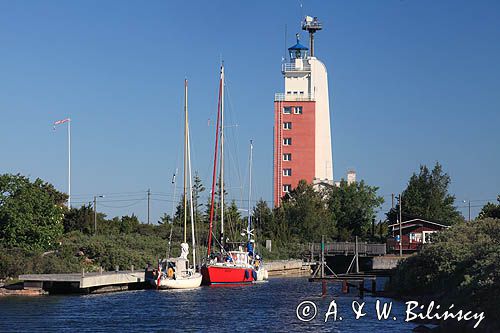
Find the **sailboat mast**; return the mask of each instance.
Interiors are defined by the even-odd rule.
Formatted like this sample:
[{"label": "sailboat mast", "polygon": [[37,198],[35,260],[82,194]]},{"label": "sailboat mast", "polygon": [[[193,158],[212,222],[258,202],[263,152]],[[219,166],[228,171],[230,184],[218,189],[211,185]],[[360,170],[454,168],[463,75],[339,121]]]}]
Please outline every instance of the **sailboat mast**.
[{"label": "sailboat mast", "polygon": [[221,74],[219,86],[219,92],[217,114],[216,132],[215,143],[214,161],[212,178],[211,199],[210,216],[209,229],[207,251],[207,257],[210,256],[213,230],[213,224],[215,201],[215,187],[216,183],[217,163],[219,139],[220,112],[221,102],[222,84],[222,67],[221,70]]},{"label": "sailboat mast", "polygon": [[251,230],[251,202],[252,182],[252,169],[253,149],[253,140],[250,140],[250,148],[249,169],[249,184],[248,205],[248,219],[247,230],[248,240],[252,239],[251,238],[251,234],[250,236]]},{"label": "sailboat mast", "polygon": [[221,104],[220,108],[221,112],[221,122],[220,133],[221,131],[220,137],[221,143],[220,166],[220,193],[221,231],[221,239],[222,253],[224,250],[225,241],[224,234],[224,84],[225,86],[224,79],[224,66],[222,63],[221,70]]},{"label": "sailboat mast", "polygon": [[193,266],[196,270],[196,252],[195,229],[194,212],[193,201],[193,191],[192,176],[191,159],[190,148],[190,144],[189,123],[186,131],[188,132],[187,136],[187,140],[188,144],[187,147],[189,178],[189,189],[190,211],[191,226],[192,246],[192,258]]},{"label": "sailboat mast", "polygon": [[184,243],[186,243],[187,239],[187,199],[186,195],[187,183],[187,161],[188,139],[188,117],[187,94],[188,82],[185,78],[184,91],[184,116],[185,121],[184,126],[184,163],[183,184],[184,190],[183,194],[184,214]]}]

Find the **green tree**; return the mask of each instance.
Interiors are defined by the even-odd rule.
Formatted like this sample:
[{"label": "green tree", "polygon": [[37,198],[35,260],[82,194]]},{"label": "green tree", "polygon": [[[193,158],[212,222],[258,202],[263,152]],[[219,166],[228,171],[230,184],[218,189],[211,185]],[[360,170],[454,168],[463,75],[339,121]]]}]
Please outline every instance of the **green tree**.
[{"label": "green tree", "polygon": [[489,202],[485,205],[483,207],[478,217],[479,219],[490,218],[500,219],[500,194],[497,198],[497,200],[498,204],[494,204]]},{"label": "green tree", "polygon": [[197,172],[195,172],[193,180],[193,197],[194,217],[195,223],[196,239],[198,244],[205,244],[207,240],[208,230],[208,226],[206,217],[202,211],[203,204],[200,200],[201,193],[205,191],[205,188]]},{"label": "green tree", "polygon": [[135,232],[138,228],[140,224],[140,222],[135,214],[133,214],[130,216],[126,215],[121,217],[120,226],[120,232],[123,233],[131,233]]},{"label": "green tree", "polygon": [[4,174],[0,176],[0,240],[8,246],[14,247],[18,247],[30,250],[44,250],[54,247],[64,230],[62,222],[65,208],[61,204],[68,197],[63,194],[56,191],[53,186],[37,178],[33,183],[26,177],[19,175]]},{"label": "green tree", "polygon": [[286,196],[282,199],[282,207],[284,215],[291,233],[294,237],[295,241],[312,242],[320,240],[322,235],[329,237],[335,237],[335,227],[331,218],[330,212],[326,208],[324,200],[324,191],[316,191],[311,184],[307,184],[306,180],[301,180],[297,186]]},{"label": "green tree", "polygon": [[252,227],[255,231],[253,232],[257,235],[258,234],[257,238],[261,241],[265,239],[271,239],[273,232],[273,213],[266,202],[261,198],[256,204],[253,210],[252,217]]},{"label": "green tree", "polygon": [[368,186],[362,181],[349,184],[346,180],[342,179],[338,186],[328,186],[326,189],[326,201],[333,220],[338,230],[338,238],[342,240],[349,240],[354,236],[366,237],[371,236],[372,223],[376,214],[376,208],[380,206],[384,201],[383,197],[377,196],[378,187]]},{"label": "green tree", "polygon": [[[425,165],[421,165],[419,174],[413,173],[408,183],[407,187],[402,194],[402,213],[403,221],[415,218],[419,218],[448,225],[451,225],[464,219],[454,206],[455,196],[449,194],[448,190],[451,180],[449,175],[443,172],[442,166],[437,162],[431,172]],[[390,210],[386,215],[390,223],[396,223],[399,210],[399,202],[395,208]]]},{"label": "green tree", "polygon": [[246,228],[246,224],[243,223],[241,216],[235,201],[233,199],[230,205],[225,210],[225,234],[226,238],[228,238],[230,242],[237,242],[242,240],[241,234]]},{"label": "green tree", "polygon": [[94,229],[94,221],[93,223],[94,216],[94,212],[91,204],[87,205],[83,205],[79,208],[71,208],[64,216],[63,222],[64,228],[64,232],[67,233],[73,231],[79,231],[86,234],[92,234]]}]

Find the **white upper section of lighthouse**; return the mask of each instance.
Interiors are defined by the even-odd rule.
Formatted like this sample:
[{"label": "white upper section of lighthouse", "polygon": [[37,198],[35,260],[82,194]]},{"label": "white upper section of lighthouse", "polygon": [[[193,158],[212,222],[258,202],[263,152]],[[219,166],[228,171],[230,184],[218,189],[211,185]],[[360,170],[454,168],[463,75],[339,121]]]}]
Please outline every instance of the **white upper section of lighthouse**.
[{"label": "white upper section of lighthouse", "polygon": [[315,102],[315,125],[316,129],[315,134],[315,175],[316,181],[323,181],[333,183],[333,167],[331,141],[330,118],[329,104],[328,83],[327,71],[325,65],[313,56],[308,59],[311,67],[311,90],[313,94]]},{"label": "white upper section of lighthouse", "polygon": [[[290,61],[282,64],[282,71],[285,81],[285,92],[281,94],[276,94],[275,100],[290,101],[315,101],[315,177],[314,182],[327,182],[333,184],[333,166],[331,141],[330,118],[328,84],[328,78],[326,66],[319,60],[316,57],[308,55],[308,48],[300,44],[297,33],[297,44],[289,48],[290,56]],[[312,41],[310,46],[314,47]],[[311,34],[310,38],[314,38]]]}]

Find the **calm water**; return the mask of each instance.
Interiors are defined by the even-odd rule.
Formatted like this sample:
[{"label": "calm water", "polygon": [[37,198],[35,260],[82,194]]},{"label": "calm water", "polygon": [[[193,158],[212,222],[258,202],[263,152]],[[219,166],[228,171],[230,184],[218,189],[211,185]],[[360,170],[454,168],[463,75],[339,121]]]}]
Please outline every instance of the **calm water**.
[{"label": "calm water", "polygon": [[[227,287],[204,287],[189,291],[166,291],[146,290],[95,295],[73,296],[15,297],[0,298],[0,332],[46,332],[57,331],[80,332],[111,332],[116,331],[149,332],[196,331],[227,332],[231,331],[260,332],[312,331],[317,332],[410,332],[416,325],[404,322],[404,303],[393,301],[393,308],[390,320],[376,320],[375,304],[376,298],[364,297],[366,316],[356,321],[350,306],[353,300],[362,301],[353,294],[349,296],[342,295],[338,285],[329,287],[329,295],[321,299],[321,284],[308,282],[306,278],[273,278],[269,282],[254,285]],[[296,306],[304,300],[309,300],[317,304],[317,317],[309,322],[300,322],[296,316]],[[326,324],[324,320],[328,306],[334,298],[338,306],[338,311],[343,320],[334,321],[332,316]],[[390,302],[390,299],[378,298],[383,302]]]}]

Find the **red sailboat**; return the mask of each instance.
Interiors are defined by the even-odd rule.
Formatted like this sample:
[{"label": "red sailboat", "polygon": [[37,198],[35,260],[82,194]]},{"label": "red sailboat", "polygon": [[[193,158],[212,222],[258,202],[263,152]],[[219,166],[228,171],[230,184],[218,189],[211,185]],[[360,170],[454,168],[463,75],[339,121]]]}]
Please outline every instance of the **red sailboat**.
[{"label": "red sailboat", "polygon": [[[210,220],[209,228],[207,257],[205,262],[201,269],[203,280],[203,284],[209,285],[218,284],[246,284],[258,280],[264,270],[259,271],[260,258],[253,253],[253,241],[249,241],[245,250],[240,245],[238,250],[234,251],[228,250],[224,233],[224,136],[224,67],[222,64],[220,74],[218,106],[215,147],[211,197]],[[219,143],[220,145],[220,163],[219,167],[220,173],[219,177],[220,195],[220,224],[221,233],[218,242],[220,246],[220,253],[213,252],[212,244],[213,224],[214,220],[215,192]]]}]

